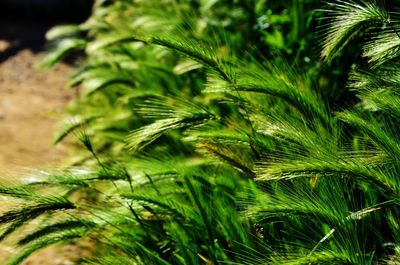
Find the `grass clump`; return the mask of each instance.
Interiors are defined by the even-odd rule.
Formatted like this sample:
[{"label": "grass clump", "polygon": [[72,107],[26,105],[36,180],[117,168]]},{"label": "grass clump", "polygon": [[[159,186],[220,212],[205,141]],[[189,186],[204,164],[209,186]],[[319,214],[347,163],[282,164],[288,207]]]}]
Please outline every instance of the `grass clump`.
[{"label": "grass clump", "polygon": [[[82,94],[70,111],[75,119],[58,134],[56,142],[75,132],[87,152],[77,160],[81,167],[91,170],[71,169],[12,187],[0,187],[0,194],[15,199],[17,206],[0,216],[8,235],[35,218],[49,217],[49,223],[20,238],[18,244],[25,248],[10,264],[16,264],[32,252],[50,244],[86,237],[96,242],[98,253],[81,263],[90,264],[395,264],[398,259],[399,229],[399,146],[397,77],[399,69],[395,63],[397,47],[395,14],[391,5],[385,7],[375,2],[334,1],[323,8],[328,20],[323,23],[325,29],[322,56],[328,62],[327,69],[337,70],[335,60],[353,64],[352,70],[342,74],[348,84],[341,91],[356,93],[350,104],[335,104],[337,97],[327,97],[320,82],[326,70],[319,66],[302,65],[294,67],[306,52],[302,50],[290,61],[284,55],[294,55],[292,48],[299,44],[278,46],[283,57],[257,56],[257,52],[242,53],[243,48],[248,48],[245,37],[249,32],[270,37],[248,40],[262,52],[262,45],[271,45],[271,36],[257,25],[248,31],[234,30],[236,13],[217,13],[230,7],[240,8],[246,24],[267,5],[264,1],[234,2],[205,1],[201,2],[115,1],[98,5],[89,21],[76,27],[60,28],[48,34],[52,37],[79,39],[87,55],[86,61],[71,80],[71,86],[82,85]],[[279,13],[277,5],[271,4],[271,11],[282,15],[274,18],[283,24],[292,23],[293,30],[281,29],[289,40],[307,28],[298,18],[311,1],[293,1],[289,16]],[[352,44],[362,46],[364,50],[350,58],[340,58]],[[50,65],[60,57],[58,50],[45,61]],[[339,81],[332,73],[332,88],[337,89]],[[229,17],[223,31],[217,22]],[[366,44],[358,40],[357,36],[367,36]],[[72,200],[74,194],[84,194],[84,198]],[[383,45],[382,39],[390,37],[390,45]]]}]

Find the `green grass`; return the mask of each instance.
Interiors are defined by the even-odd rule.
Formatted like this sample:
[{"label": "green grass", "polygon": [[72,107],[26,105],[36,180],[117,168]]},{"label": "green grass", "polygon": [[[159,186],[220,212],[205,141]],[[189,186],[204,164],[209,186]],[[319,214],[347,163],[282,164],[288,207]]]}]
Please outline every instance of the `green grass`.
[{"label": "green grass", "polygon": [[[60,44],[44,63],[51,66],[73,48],[85,49],[86,59],[71,80],[71,86],[81,86],[82,93],[69,110],[71,115],[54,139],[61,142],[68,134],[74,134],[83,147],[76,155],[79,167],[40,176],[33,182],[0,187],[0,193],[16,205],[0,217],[4,229],[3,236],[15,236],[22,251],[9,264],[16,264],[33,252],[50,244],[88,238],[97,246],[93,257],[82,261],[87,264],[383,264],[397,264],[399,243],[399,174],[400,134],[398,125],[399,109],[397,51],[396,12],[375,2],[334,1],[323,7],[312,1],[293,1],[288,4],[273,4],[268,1],[239,1],[232,3],[221,1],[114,1],[97,7],[89,20],[78,26],[53,29],[48,36]],[[303,17],[312,19],[319,12],[325,14],[324,31],[322,56],[327,62],[300,63],[299,59],[307,55],[310,37],[315,32],[305,33],[312,23],[304,23]],[[335,93],[355,93],[347,103],[334,104],[338,97],[327,98],[320,78],[326,78]],[[335,72],[342,61],[344,65],[353,65],[352,70],[341,74],[347,85],[341,89]],[[28,234],[18,234],[19,229],[33,220],[48,220]],[[271,45],[271,34],[283,34],[272,42],[277,44],[280,38],[287,40],[284,47]],[[358,45],[364,47],[362,51],[346,58],[347,50]],[[271,20],[272,33],[259,25],[265,19]],[[266,53],[263,46],[279,50],[279,57]],[[237,28],[237,21],[243,22],[248,28]],[[67,39],[78,45],[64,46]],[[242,49],[252,47],[257,49],[244,53]],[[281,8],[290,8],[289,14],[282,12]],[[312,12],[316,6],[324,11]],[[262,13],[267,16],[256,21]],[[245,38],[253,34],[259,38]],[[75,193],[83,195],[77,200]]]}]

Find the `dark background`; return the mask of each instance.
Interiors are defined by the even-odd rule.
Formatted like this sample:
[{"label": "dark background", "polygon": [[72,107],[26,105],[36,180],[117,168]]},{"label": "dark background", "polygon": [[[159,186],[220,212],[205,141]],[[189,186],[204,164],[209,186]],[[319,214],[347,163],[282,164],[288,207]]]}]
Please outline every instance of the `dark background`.
[{"label": "dark background", "polygon": [[45,44],[45,33],[53,26],[61,24],[78,23],[83,21],[89,16],[93,2],[92,0],[0,0],[0,40],[6,41],[12,44],[6,49],[0,52],[0,63],[24,49],[29,49],[35,52],[42,51]]}]

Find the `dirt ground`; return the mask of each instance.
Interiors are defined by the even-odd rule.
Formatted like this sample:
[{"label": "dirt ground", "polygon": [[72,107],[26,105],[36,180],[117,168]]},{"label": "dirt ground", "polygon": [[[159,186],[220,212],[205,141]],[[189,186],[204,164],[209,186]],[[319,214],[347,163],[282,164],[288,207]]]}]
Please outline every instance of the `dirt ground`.
[{"label": "dirt ground", "polygon": [[[29,23],[17,20],[11,21],[0,18],[0,176],[10,178],[22,177],[33,169],[51,169],[68,153],[64,145],[53,146],[52,141],[55,126],[62,116],[63,109],[71,98],[73,93],[65,88],[66,81],[73,70],[70,66],[62,64],[49,71],[37,69],[37,65],[41,58],[40,50],[43,46],[43,33],[48,29],[48,25]],[[73,245],[61,247],[54,247],[46,249],[34,255],[22,264],[26,265],[72,265],[76,259],[84,250]],[[15,250],[3,243],[0,247],[0,264],[5,264],[5,259],[13,254]]]},{"label": "dirt ground", "polygon": [[70,97],[70,93],[64,87],[68,77],[72,69],[65,65],[60,65],[50,71],[39,70],[34,67],[40,60],[40,54],[34,54],[29,50],[23,50],[0,64],[0,173],[12,173],[26,167],[49,167],[65,155],[65,149],[62,144],[57,146],[52,145],[52,138],[56,124],[62,115],[62,111]]}]

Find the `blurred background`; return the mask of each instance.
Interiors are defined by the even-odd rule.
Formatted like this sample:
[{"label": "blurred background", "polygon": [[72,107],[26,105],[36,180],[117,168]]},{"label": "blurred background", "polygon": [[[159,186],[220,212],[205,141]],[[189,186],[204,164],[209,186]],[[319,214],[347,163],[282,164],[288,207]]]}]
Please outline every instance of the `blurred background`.
[{"label": "blurred background", "polygon": [[[15,55],[19,51],[25,49],[29,49],[35,52],[40,51],[43,47],[45,40],[45,32],[51,27],[58,24],[69,23],[78,23],[84,20],[89,16],[93,1],[87,0],[0,0],[0,37],[3,42],[0,57],[0,62],[5,60],[10,56]],[[10,43],[6,48],[4,42]]]},{"label": "blurred background", "polygon": [[61,64],[50,71],[44,71],[37,67],[41,57],[40,52],[45,51],[45,34],[47,30],[55,25],[73,23],[78,23],[86,19],[91,9],[92,1],[72,0],[0,0],[0,172],[13,171],[17,168],[51,164],[59,159],[64,152],[63,145],[56,148],[52,147],[52,131],[58,115],[70,97],[69,92],[64,87],[68,77],[71,73],[72,68],[65,64]]},{"label": "blurred background", "polygon": [[[38,67],[44,50],[46,50],[45,35],[50,28],[56,25],[83,22],[89,15],[93,1],[83,0],[0,0],[0,177],[6,177],[30,174],[33,167],[44,168],[49,167],[61,159],[66,153],[66,147],[62,144],[55,147],[52,142],[54,128],[61,117],[63,109],[73,95],[64,87],[74,68],[66,63],[60,64],[50,70],[43,70]],[[83,249],[69,245],[59,249],[50,248],[28,259],[24,264],[57,264],[62,265],[71,264],[72,260],[82,255]],[[7,242],[0,244],[0,265],[16,251],[7,246]]]}]

